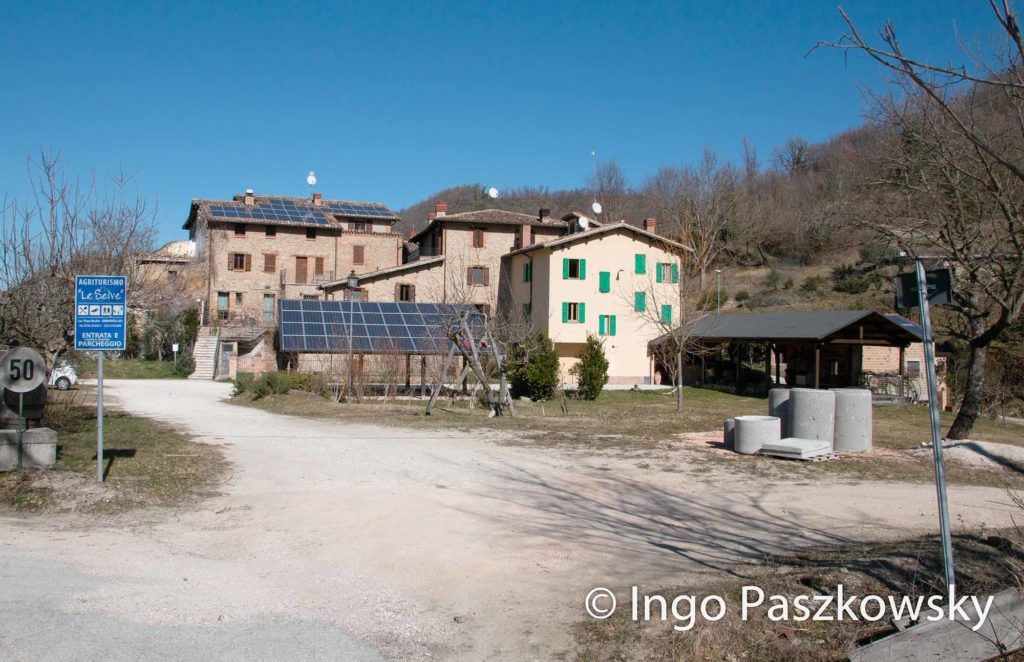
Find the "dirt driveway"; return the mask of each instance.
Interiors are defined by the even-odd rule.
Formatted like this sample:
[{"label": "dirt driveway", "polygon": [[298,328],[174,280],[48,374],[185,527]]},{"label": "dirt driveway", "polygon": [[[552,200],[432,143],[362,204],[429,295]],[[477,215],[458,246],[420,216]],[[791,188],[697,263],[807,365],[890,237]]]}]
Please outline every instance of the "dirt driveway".
[{"label": "dirt driveway", "polygon": [[[193,381],[125,381],[108,383],[108,392],[126,411],[173,423],[204,442],[223,445],[235,469],[222,494],[185,513],[150,513],[96,521],[77,516],[0,519],[0,584],[11,600],[0,600],[0,659],[425,659],[548,659],[572,646],[567,625],[582,618],[582,597],[593,587],[679,585],[749,559],[803,545],[918,534],[934,528],[934,492],[926,485],[878,484],[763,484],[720,476],[698,482],[685,474],[648,469],[638,459],[505,445],[465,433],[433,433],[292,418],[226,404],[230,385]],[[1005,495],[998,489],[954,487],[950,495],[954,522],[1000,525],[1010,521]],[[678,451],[678,464],[694,461],[694,454]]]}]

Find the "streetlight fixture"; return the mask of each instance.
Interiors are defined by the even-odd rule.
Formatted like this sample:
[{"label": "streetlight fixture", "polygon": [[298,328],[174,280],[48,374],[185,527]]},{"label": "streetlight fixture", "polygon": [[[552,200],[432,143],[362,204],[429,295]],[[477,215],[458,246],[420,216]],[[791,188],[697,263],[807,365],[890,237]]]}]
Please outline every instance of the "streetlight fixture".
[{"label": "streetlight fixture", "polygon": [[[348,349],[349,351],[347,401],[351,402],[353,386],[353,342],[352,331],[354,312],[354,306],[349,310],[348,337]],[[347,278],[347,283],[350,302],[355,303],[354,294],[355,290],[358,286],[358,278],[353,268]]]},{"label": "streetlight fixture", "polygon": [[717,302],[716,315],[720,315],[721,301],[721,272],[720,268],[715,270],[716,276],[716,300]]}]

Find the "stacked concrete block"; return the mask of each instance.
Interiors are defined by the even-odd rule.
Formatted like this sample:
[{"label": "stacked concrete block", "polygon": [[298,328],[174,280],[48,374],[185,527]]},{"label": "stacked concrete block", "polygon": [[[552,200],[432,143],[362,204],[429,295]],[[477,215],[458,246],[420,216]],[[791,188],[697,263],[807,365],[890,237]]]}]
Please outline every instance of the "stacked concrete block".
[{"label": "stacked concrete block", "polygon": [[790,426],[789,435],[795,438],[826,441],[831,445],[834,438],[835,416],[835,395],[832,391],[798,388],[793,388],[788,403]]},{"label": "stacked concrete block", "polygon": [[[56,463],[57,435],[54,430],[47,428],[34,428],[24,431],[22,441],[22,468],[50,468]],[[17,469],[18,455],[17,430],[0,430],[0,471],[11,471]]]},{"label": "stacked concrete block", "polygon": [[781,431],[782,437],[786,437],[790,436],[790,427],[789,404],[791,389],[785,388],[774,388],[769,391],[768,403],[769,407],[768,415],[776,417],[780,419]]},{"label": "stacked concrete block", "polygon": [[833,447],[835,451],[850,452],[863,452],[870,451],[872,447],[872,399],[870,390],[861,388],[841,388],[831,390],[835,397],[834,432]]},{"label": "stacked concrete block", "polygon": [[780,418],[769,416],[740,416],[735,418],[734,443],[734,450],[739,453],[746,454],[753,454],[759,452],[764,444],[779,441],[781,436]]}]

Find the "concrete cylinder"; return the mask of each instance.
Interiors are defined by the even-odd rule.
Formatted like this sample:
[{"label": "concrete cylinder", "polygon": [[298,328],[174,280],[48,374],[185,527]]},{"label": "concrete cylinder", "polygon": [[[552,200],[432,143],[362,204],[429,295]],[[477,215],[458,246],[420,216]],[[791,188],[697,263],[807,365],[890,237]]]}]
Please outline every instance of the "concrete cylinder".
[{"label": "concrete cylinder", "polygon": [[795,438],[825,441],[832,445],[834,440],[835,395],[832,391],[812,389],[794,388],[791,392],[789,404],[790,435]]},{"label": "concrete cylinder", "polygon": [[834,440],[833,447],[835,451],[854,452],[863,452],[870,451],[872,447],[872,430],[873,420],[871,391],[863,388],[841,388],[831,390],[835,395]]},{"label": "concrete cylinder", "polygon": [[723,441],[725,449],[734,449],[734,441],[735,419],[725,419],[723,425]]},{"label": "concrete cylinder", "polygon": [[759,452],[765,443],[776,442],[781,439],[781,430],[779,418],[770,416],[740,416],[735,418],[734,443],[734,450],[739,453],[746,454],[751,454]]},{"label": "concrete cylinder", "polygon": [[786,388],[774,388],[769,390],[768,401],[768,415],[776,417],[780,419],[781,431],[782,438],[790,437],[789,409],[790,389]]}]

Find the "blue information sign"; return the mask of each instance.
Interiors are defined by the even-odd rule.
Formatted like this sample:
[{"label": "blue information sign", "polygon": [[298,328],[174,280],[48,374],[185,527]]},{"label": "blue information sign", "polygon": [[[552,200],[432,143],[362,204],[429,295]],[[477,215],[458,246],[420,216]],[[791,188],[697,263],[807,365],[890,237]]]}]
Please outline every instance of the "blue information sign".
[{"label": "blue information sign", "polygon": [[74,345],[76,350],[108,350],[117,351],[126,349],[126,322],[127,318],[126,295],[126,278],[122,276],[76,276],[75,317],[75,340]]}]

